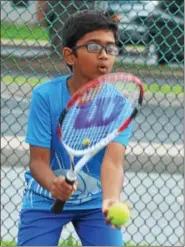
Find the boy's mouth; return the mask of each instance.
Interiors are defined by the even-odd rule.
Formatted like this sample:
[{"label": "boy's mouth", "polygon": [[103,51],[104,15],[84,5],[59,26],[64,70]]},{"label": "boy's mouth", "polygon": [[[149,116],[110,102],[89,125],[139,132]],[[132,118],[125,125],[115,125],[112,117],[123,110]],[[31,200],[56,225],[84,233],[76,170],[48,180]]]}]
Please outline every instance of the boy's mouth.
[{"label": "boy's mouth", "polygon": [[108,68],[105,66],[99,66],[98,69],[99,72],[104,74],[105,73],[109,72],[108,71]]}]

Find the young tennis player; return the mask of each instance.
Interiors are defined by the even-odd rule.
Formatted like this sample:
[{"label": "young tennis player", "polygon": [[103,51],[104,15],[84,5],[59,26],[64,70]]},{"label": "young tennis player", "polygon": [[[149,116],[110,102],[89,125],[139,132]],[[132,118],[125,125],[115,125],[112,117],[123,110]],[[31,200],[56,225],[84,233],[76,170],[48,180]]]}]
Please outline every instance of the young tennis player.
[{"label": "young tennis player", "polygon": [[[62,53],[66,63],[70,67],[71,71],[70,75],[60,76],[34,88],[30,107],[27,132],[26,141],[30,146],[30,156],[29,169],[25,174],[26,187],[24,192],[22,208],[20,214],[20,219],[17,246],[57,246],[63,226],[71,221],[81,241],[83,246],[123,246],[123,233],[119,227],[111,226],[107,214],[109,207],[115,202],[119,201],[123,183],[124,173],[123,167],[125,150],[131,133],[131,127],[129,127],[105,148],[89,161],[85,167],[80,171],[77,181],[73,186],[65,182],[65,175],[70,166],[68,155],[62,146],[56,132],[59,116],[62,110],[70,98],[80,87],[96,77],[109,73],[112,70],[118,50],[116,45],[118,32],[117,25],[102,13],[93,11],[85,10],[72,15],[66,22],[63,29],[63,48]],[[55,214],[51,212],[51,207],[56,199],[67,200],[65,205],[64,210],[61,214]]]}]

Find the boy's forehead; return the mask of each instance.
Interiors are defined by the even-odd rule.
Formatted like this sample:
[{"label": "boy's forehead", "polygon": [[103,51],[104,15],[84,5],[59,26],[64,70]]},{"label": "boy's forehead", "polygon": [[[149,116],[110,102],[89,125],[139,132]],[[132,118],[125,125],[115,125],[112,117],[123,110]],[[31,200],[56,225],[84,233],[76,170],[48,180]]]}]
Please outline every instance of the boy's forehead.
[{"label": "boy's forehead", "polygon": [[113,32],[110,30],[95,30],[97,31],[93,31],[86,34],[82,37],[79,41],[87,42],[93,40],[91,41],[96,40],[99,41],[97,40],[104,42],[115,42],[115,38]]}]

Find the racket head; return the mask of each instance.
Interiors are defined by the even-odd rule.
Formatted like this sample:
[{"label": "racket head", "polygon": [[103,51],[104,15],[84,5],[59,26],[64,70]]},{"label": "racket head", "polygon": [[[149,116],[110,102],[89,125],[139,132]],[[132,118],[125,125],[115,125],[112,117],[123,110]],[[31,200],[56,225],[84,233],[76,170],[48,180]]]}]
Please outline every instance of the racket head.
[{"label": "racket head", "polygon": [[62,143],[69,153],[76,156],[81,156],[99,149],[101,149],[105,146],[127,127],[136,116],[143,102],[144,90],[143,84],[139,78],[129,73],[111,73],[99,77],[91,81],[79,89],[72,97],[67,104],[59,119],[58,133]]}]

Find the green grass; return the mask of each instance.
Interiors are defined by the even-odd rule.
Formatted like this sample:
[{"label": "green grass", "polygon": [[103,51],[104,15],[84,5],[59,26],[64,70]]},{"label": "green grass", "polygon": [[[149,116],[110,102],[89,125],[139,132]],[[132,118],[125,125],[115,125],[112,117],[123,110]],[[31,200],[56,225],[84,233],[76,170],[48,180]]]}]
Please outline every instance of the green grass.
[{"label": "green grass", "polygon": [[1,26],[1,38],[6,39],[15,40],[13,39],[22,40],[35,40],[39,41],[43,40],[45,41],[49,40],[49,35],[47,30],[45,29],[47,28],[37,27],[33,25],[25,25],[9,23],[3,23],[2,21]]},{"label": "green grass", "polygon": [[[184,87],[180,85],[173,85],[171,86],[167,84],[161,85],[160,85],[156,83],[152,83],[149,85],[144,84],[145,90],[145,92],[158,93],[167,94],[172,93],[178,95],[184,93]],[[41,83],[49,80],[49,78],[48,77],[44,77],[40,79],[36,77],[32,77],[26,78],[23,76],[21,76],[13,77],[8,75],[1,78],[1,82],[5,83],[6,84],[10,84],[15,83],[20,85],[27,84],[34,86]]]},{"label": "green grass", "polygon": [[175,85],[171,86],[167,84],[161,85],[160,85],[156,83],[152,83],[151,85],[144,85],[145,89],[145,92],[160,93],[167,94],[171,93],[176,94],[178,94],[176,95],[184,93],[184,87],[179,85]]},{"label": "green grass", "polygon": [[167,72],[174,76],[175,73],[179,73],[182,77],[183,75],[183,69],[182,65],[184,64],[179,64],[179,67],[176,67],[170,68],[168,64],[164,65],[150,65],[139,63],[130,63],[124,61],[124,60],[120,60],[115,62],[115,69],[118,70],[120,69],[126,71],[126,70],[128,71],[133,70],[135,74],[136,70],[137,71],[147,70],[150,73],[157,72],[155,73],[163,75]]},{"label": "green grass", "polygon": [[[72,237],[70,236],[68,239],[61,242],[60,242],[58,246],[80,246],[82,245],[78,242],[74,241]],[[1,241],[1,246],[16,246],[16,242],[14,241]],[[126,244],[125,242],[125,246],[148,246],[148,244],[144,243],[146,244],[143,244],[137,245],[131,242],[127,242]]]},{"label": "green grass", "polygon": [[1,241],[1,246],[16,246],[16,245],[15,241]]},{"label": "green grass", "polygon": [[15,83],[20,85],[25,84],[29,84],[33,86],[34,86],[41,83],[49,80],[49,78],[47,77],[40,78],[34,77],[25,78],[24,76],[18,76],[16,77],[8,76],[8,75],[1,78],[1,82],[2,82],[6,84],[10,84]]}]

